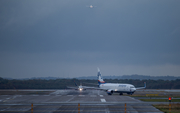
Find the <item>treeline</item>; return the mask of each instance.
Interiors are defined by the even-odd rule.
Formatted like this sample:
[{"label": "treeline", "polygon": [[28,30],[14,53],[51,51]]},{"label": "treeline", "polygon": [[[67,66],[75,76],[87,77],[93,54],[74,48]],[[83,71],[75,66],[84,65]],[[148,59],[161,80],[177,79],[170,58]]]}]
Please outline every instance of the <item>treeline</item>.
[{"label": "treeline", "polygon": [[[17,80],[15,79],[11,80],[0,78],[0,89],[66,89],[68,85],[69,86],[75,86],[75,82],[76,82],[78,86],[81,82],[83,86],[90,86],[97,87],[98,85],[97,80],[88,80],[82,79],[84,80],[72,79],[65,79],[47,80],[38,79],[24,80]],[[144,86],[144,82],[146,82],[147,86],[147,89],[180,89],[180,79],[172,80],[171,81],[167,80],[139,80],[125,79],[121,80],[117,79],[105,79],[106,82],[113,83],[127,83],[132,84],[136,87],[140,87]],[[87,84],[90,83],[92,84]],[[93,84],[95,85],[92,85]]]}]

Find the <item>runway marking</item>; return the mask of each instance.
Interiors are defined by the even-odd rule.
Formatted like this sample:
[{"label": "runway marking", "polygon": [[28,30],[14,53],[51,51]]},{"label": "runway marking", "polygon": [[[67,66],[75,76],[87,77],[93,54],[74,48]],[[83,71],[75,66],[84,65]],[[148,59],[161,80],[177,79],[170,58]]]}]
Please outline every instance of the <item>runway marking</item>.
[{"label": "runway marking", "polygon": [[98,95],[101,97],[103,97],[103,95]]},{"label": "runway marking", "polygon": [[90,95],[90,97],[98,97],[95,95]]},{"label": "runway marking", "polygon": [[49,95],[42,95],[45,96],[51,96]]},{"label": "runway marking", "polygon": [[74,96],[72,95],[66,95],[69,96]]},{"label": "runway marking", "polygon": [[7,101],[11,98],[5,98],[7,99],[2,102],[5,102]]},{"label": "runway marking", "polygon": [[107,107],[105,110],[105,113],[110,113],[109,109]]},{"label": "runway marking", "polygon": [[105,99],[101,99],[101,102],[106,102],[106,100]]},{"label": "runway marking", "polygon": [[139,102],[141,102],[141,101],[132,97],[128,97]]},{"label": "runway marking", "polygon": [[69,102],[75,98],[77,96],[73,96],[73,97],[66,101],[67,102]]},{"label": "runway marking", "polygon": [[84,97],[86,95],[80,95],[78,96],[83,96]]},{"label": "runway marking", "polygon": [[38,95],[31,95],[34,96],[40,96]]}]

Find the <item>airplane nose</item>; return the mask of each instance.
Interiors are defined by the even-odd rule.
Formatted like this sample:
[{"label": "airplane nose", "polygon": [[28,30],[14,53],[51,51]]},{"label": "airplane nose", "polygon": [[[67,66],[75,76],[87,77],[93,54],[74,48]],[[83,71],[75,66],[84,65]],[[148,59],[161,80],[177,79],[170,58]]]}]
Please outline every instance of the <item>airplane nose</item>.
[{"label": "airplane nose", "polygon": [[134,92],[136,91],[136,88],[131,88],[131,91]]}]

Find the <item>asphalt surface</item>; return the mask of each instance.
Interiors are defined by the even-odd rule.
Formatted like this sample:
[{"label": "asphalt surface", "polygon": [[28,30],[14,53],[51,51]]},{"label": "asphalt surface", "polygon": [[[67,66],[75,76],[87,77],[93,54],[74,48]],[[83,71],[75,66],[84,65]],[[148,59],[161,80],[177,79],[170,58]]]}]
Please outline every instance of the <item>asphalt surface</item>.
[{"label": "asphalt surface", "polygon": [[45,94],[37,95],[39,94],[21,95],[0,95],[0,113],[29,113],[27,112],[34,113],[126,113],[163,113],[151,105],[151,103],[143,102],[139,100],[132,97],[126,96],[114,95],[108,96],[104,91],[94,90],[88,90],[80,92],[79,91],[71,90],[55,90],[55,91],[49,94]]}]

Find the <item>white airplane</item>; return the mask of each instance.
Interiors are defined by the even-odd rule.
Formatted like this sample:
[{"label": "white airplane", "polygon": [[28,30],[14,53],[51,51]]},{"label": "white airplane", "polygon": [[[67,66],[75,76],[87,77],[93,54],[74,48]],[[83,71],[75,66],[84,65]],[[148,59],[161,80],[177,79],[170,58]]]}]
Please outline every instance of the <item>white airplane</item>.
[{"label": "white airplane", "polygon": [[82,86],[82,84],[81,84],[78,86],[75,82],[76,87],[67,86],[67,88],[69,88],[81,91],[88,89],[92,89],[92,87]]},{"label": "white airplane", "polygon": [[91,8],[97,7],[95,6],[91,5],[89,6],[85,6]]},{"label": "white airplane", "polygon": [[123,95],[123,93],[131,94],[132,95],[136,90],[137,89],[141,89],[146,88],[146,83],[144,83],[144,87],[135,88],[134,85],[130,84],[126,84],[112,83],[105,83],[105,82],[102,78],[99,68],[98,67],[98,72],[97,77],[98,75],[98,81],[99,87],[98,89],[104,90],[106,91],[108,95],[112,95],[114,93],[120,93],[118,94]]}]

